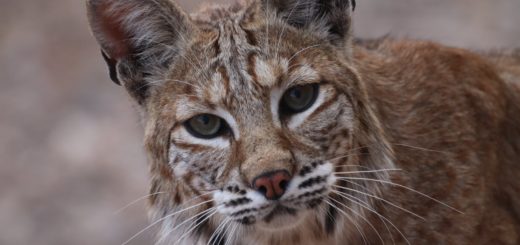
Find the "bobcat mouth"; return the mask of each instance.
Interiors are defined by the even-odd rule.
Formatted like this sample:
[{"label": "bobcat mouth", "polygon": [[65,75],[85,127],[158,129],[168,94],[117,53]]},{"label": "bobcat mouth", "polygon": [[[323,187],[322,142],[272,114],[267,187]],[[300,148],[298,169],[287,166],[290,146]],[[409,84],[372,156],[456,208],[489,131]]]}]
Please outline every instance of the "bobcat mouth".
[{"label": "bobcat mouth", "polygon": [[282,205],[277,205],[269,214],[264,217],[264,222],[269,223],[276,217],[279,216],[287,215],[296,216],[297,214],[297,210],[292,208],[287,207]]}]

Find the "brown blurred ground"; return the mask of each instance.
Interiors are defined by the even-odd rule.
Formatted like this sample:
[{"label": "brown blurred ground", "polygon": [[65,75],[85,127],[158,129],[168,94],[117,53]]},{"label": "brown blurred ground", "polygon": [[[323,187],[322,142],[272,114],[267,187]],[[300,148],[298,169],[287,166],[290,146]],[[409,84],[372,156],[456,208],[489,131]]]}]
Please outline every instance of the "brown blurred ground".
[{"label": "brown blurred ground", "polygon": [[[142,130],[123,90],[110,82],[96,44],[89,34],[82,0],[0,0],[0,245],[35,244],[63,245],[74,244],[120,244],[147,224],[143,201],[118,215],[113,215],[114,211],[147,193],[147,170],[141,144]],[[520,46],[520,0],[359,0],[355,16],[356,35],[363,37],[377,37],[389,33],[396,36],[437,40],[452,45],[480,49]],[[135,240],[132,244],[151,244],[150,232]],[[192,10],[200,1],[184,1],[181,5]]]}]

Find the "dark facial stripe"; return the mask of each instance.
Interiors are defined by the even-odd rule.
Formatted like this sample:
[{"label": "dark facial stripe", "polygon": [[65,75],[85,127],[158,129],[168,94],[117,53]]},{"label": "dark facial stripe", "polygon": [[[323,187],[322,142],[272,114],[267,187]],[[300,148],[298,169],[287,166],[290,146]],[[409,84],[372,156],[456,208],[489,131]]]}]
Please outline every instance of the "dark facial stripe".
[{"label": "dark facial stripe", "polygon": [[316,176],[318,177],[310,178],[301,183],[298,187],[299,189],[303,189],[311,187],[317,184],[320,184],[326,182],[328,176]]},{"label": "dark facial stripe", "polygon": [[328,100],[322,103],[312,114],[307,117],[307,121],[308,120],[312,119],[327,109],[332,105],[337,103],[338,102],[339,94],[336,92],[335,92],[331,99]]},{"label": "dark facial stripe", "polygon": [[336,224],[336,220],[338,213],[338,212],[333,206],[329,205],[328,204],[327,214],[326,212],[325,221],[325,230],[327,233],[327,234],[331,235],[334,233]]},{"label": "dark facial stripe", "polygon": [[220,47],[219,41],[221,33],[219,31],[218,35],[215,40],[213,44],[213,45],[215,52],[216,56],[218,57],[221,52],[221,48]]},{"label": "dark facial stripe", "polygon": [[248,30],[244,29],[243,29],[246,35],[247,40],[250,45],[253,46],[257,46],[258,43],[256,38],[253,32],[253,31]]}]

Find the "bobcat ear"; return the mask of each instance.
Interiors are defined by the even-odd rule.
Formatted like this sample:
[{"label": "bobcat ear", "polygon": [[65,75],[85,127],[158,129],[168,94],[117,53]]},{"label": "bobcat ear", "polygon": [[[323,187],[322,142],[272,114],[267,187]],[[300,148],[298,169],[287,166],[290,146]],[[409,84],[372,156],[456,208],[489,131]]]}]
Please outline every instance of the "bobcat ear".
[{"label": "bobcat ear", "polygon": [[146,77],[162,71],[169,65],[182,49],[188,35],[193,32],[194,27],[188,16],[173,3],[168,0],[87,0],[87,8],[90,26],[94,35],[101,47],[103,56],[109,67],[111,79],[116,83],[124,85],[137,100],[144,100],[147,90]]},{"label": "bobcat ear", "polygon": [[289,24],[297,28],[306,29],[335,43],[342,42],[349,38],[351,29],[351,13],[354,11],[356,4],[355,0],[262,0],[264,7],[275,11],[277,15]]},{"label": "bobcat ear", "polygon": [[102,56],[106,63],[109,69],[109,75],[112,81],[118,85],[121,85],[121,83],[118,78],[116,64],[117,66],[117,61],[111,58],[102,50],[101,51]]}]

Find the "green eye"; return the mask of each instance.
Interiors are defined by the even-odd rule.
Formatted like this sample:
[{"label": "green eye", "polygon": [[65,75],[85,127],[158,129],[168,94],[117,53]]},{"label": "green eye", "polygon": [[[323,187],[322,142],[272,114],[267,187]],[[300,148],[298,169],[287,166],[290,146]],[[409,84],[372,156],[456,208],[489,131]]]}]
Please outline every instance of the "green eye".
[{"label": "green eye", "polygon": [[286,91],[282,99],[280,109],[287,113],[293,114],[300,113],[310,108],[315,102],[318,96],[319,90],[319,84],[309,84],[307,85],[295,86]]},{"label": "green eye", "polygon": [[194,117],[185,122],[185,126],[189,133],[198,138],[208,139],[215,138],[221,135],[227,128],[226,124],[223,119],[214,115],[208,114],[202,114]]}]

